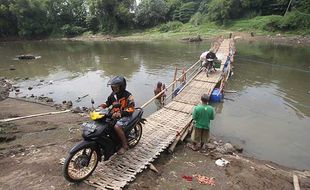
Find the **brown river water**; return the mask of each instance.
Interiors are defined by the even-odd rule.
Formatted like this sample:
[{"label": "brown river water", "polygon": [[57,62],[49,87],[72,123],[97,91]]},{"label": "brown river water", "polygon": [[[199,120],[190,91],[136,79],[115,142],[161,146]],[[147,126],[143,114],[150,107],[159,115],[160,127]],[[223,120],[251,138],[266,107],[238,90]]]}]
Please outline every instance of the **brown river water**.
[{"label": "brown river water", "polygon": [[[270,160],[285,166],[301,169],[310,169],[310,50],[310,46],[300,47],[277,45],[265,42],[238,42],[235,60],[234,74],[229,81],[227,89],[237,91],[236,93],[226,93],[223,103],[212,104],[216,109],[217,114],[215,120],[212,124],[212,134],[226,141],[241,145],[247,155],[266,160]],[[20,87],[20,94],[11,93],[12,97],[28,97],[32,95],[38,96],[42,95],[52,97],[58,104],[65,100],[72,100],[75,106],[91,106],[90,99],[94,99],[97,106],[104,101],[111,91],[106,84],[110,77],[114,75],[124,75],[128,82],[128,90],[133,93],[138,106],[143,104],[153,96],[153,88],[157,82],[161,81],[167,85],[172,81],[175,67],[188,67],[197,61],[201,53],[209,48],[210,42],[192,44],[175,42],[102,42],[39,41],[35,42],[12,42],[0,43],[0,77],[8,77],[17,81],[16,86]],[[42,57],[38,59],[22,61],[14,59],[16,55],[29,53]],[[155,111],[155,105],[153,104],[145,108],[145,117]],[[84,95],[88,95],[79,102],[75,101]],[[27,89],[33,87],[32,91]]]}]

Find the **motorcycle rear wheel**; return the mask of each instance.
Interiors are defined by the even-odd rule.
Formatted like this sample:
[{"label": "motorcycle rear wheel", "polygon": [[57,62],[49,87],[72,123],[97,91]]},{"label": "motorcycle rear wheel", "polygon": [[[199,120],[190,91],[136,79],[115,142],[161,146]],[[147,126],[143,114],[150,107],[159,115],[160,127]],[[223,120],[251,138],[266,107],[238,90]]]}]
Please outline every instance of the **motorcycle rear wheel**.
[{"label": "motorcycle rear wheel", "polygon": [[142,135],[142,127],[141,123],[137,123],[131,130],[131,131],[129,132],[134,134],[134,137],[128,140],[128,144],[129,148],[132,148],[136,146],[140,140]]},{"label": "motorcycle rear wheel", "polygon": [[97,166],[99,160],[99,156],[97,151],[92,147],[91,146],[87,146],[80,149],[79,149],[74,152],[69,154],[64,163],[63,169],[63,173],[66,180],[70,182],[74,182],[75,183],[80,182],[86,179],[90,176]]}]

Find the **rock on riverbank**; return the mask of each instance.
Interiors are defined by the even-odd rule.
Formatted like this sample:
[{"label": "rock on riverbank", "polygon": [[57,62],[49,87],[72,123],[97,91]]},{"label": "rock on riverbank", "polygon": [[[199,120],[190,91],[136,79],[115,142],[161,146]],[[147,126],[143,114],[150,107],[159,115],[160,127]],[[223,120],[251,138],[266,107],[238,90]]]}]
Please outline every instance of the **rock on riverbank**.
[{"label": "rock on riverbank", "polygon": [[12,82],[9,80],[5,78],[0,78],[0,101],[1,101],[5,99],[9,96],[10,91],[12,87]]}]

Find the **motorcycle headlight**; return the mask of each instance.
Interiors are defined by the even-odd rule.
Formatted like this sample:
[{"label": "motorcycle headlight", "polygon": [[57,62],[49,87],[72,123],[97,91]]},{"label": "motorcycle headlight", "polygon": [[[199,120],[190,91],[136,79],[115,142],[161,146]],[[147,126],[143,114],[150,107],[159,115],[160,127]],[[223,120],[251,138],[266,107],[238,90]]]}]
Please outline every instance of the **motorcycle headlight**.
[{"label": "motorcycle headlight", "polygon": [[94,111],[93,111],[91,112],[90,113],[90,118],[95,121],[96,120],[97,120],[102,118],[106,115],[100,112]]}]

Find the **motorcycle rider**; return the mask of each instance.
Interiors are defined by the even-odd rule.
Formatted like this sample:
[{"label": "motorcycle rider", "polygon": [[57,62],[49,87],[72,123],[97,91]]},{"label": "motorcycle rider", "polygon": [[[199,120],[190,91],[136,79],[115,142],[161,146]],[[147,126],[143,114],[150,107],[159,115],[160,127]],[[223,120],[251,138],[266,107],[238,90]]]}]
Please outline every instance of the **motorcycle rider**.
[{"label": "motorcycle rider", "polygon": [[[123,128],[127,125],[130,120],[131,116],[135,109],[135,105],[133,97],[131,93],[126,90],[126,79],[122,76],[116,76],[111,79],[107,84],[111,86],[112,92],[109,97],[108,97],[106,102],[100,105],[102,108],[106,108],[112,106],[110,105],[114,105],[114,107],[112,111],[112,118],[117,120],[116,125],[115,123],[114,129],[116,133],[122,144],[122,147],[118,150],[118,154],[124,154],[128,148],[128,145],[126,137]],[[118,104],[118,106],[116,105],[114,104]]]}]

